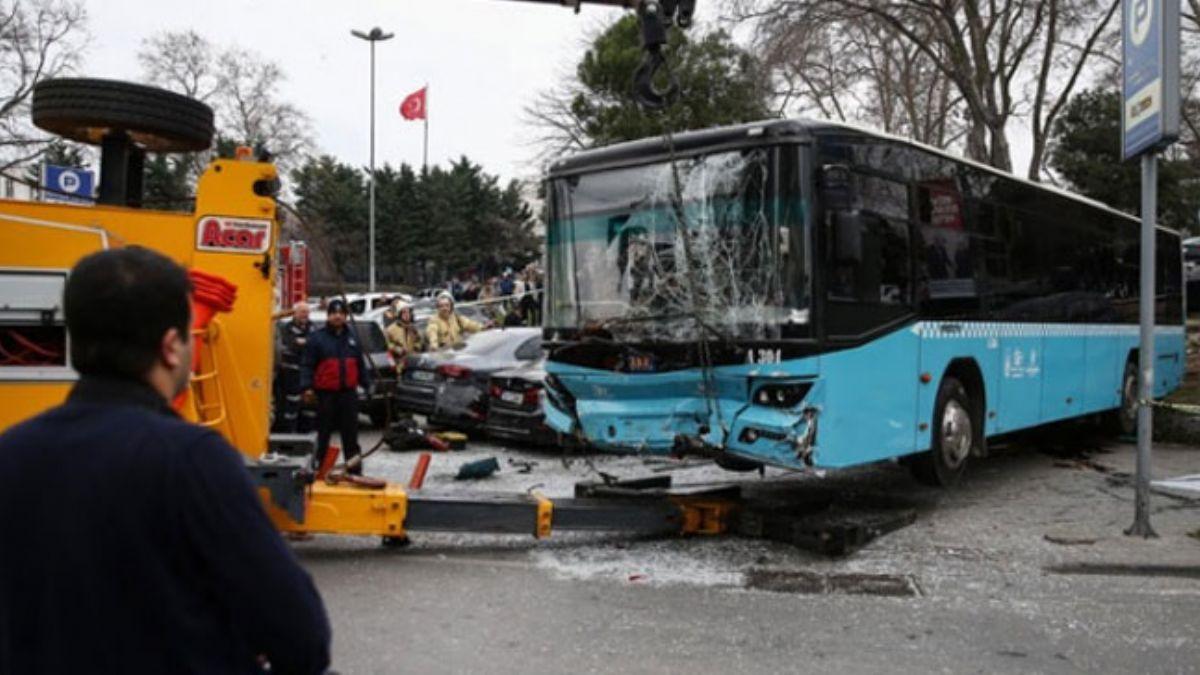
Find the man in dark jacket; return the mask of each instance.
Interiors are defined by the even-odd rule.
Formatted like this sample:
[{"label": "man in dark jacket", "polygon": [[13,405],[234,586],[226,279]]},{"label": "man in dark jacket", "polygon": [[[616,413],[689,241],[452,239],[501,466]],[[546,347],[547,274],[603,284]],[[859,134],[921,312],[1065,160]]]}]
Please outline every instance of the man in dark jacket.
[{"label": "man in dark jacket", "polygon": [[292,321],[282,325],[280,338],[281,348],[277,372],[278,396],[277,409],[279,417],[276,426],[281,433],[310,433],[315,426],[315,410],[309,405],[302,405],[301,364],[309,336],[313,329],[309,317],[309,309],[306,303],[298,302],[293,308]]},{"label": "man in dark jacket", "polygon": [[0,438],[0,673],[263,673],[268,662],[272,673],[322,673],[328,665],[330,631],[323,605],[310,579],[270,523],[238,452],[215,432],[179,419],[167,404],[187,386],[191,365],[189,282],[184,270],[164,256],[136,246],[86,256],[73,270],[63,295],[71,361],[81,377],[64,404],[14,427]]},{"label": "man in dark jacket", "polygon": [[[326,325],[309,336],[301,369],[301,385],[307,400],[315,397],[317,406],[318,447],[317,460],[323,457],[335,427],[340,435],[344,460],[348,463],[359,455],[357,431],[359,409],[358,402],[358,390],[369,391],[370,373],[354,331],[347,324],[347,310],[343,299],[334,299],[328,305]],[[348,471],[361,474],[361,466],[350,465]]]}]

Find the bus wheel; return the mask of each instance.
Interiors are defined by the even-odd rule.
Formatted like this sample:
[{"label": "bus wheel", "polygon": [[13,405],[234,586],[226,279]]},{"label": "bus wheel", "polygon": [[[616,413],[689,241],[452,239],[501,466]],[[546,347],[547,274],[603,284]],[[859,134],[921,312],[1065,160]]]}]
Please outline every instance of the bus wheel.
[{"label": "bus wheel", "polygon": [[914,457],[911,467],[914,476],[918,481],[927,485],[943,487],[954,485],[960,479],[975,443],[977,424],[970,398],[961,383],[953,377],[946,377],[939,388],[934,410],[931,450]]},{"label": "bus wheel", "polygon": [[1135,360],[1130,360],[1126,363],[1122,379],[1120,408],[1108,413],[1108,426],[1113,434],[1120,436],[1132,436],[1136,433],[1138,413],[1138,367]]}]

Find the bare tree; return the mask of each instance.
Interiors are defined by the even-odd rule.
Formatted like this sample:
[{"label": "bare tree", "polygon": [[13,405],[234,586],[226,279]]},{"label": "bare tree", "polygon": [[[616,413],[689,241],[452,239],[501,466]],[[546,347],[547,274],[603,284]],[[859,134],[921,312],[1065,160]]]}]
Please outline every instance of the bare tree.
[{"label": "bare tree", "polygon": [[586,149],[591,146],[591,140],[581,118],[573,108],[575,98],[581,94],[566,83],[560,83],[557,87],[539,92],[533,103],[524,108],[525,121],[535,132],[528,142],[537,150],[535,161],[542,164],[570,153]]},{"label": "bare tree", "polygon": [[210,42],[193,30],[175,32],[164,32],[144,40],[137,56],[145,80],[195,99],[207,102],[212,99],[219,89],[219,80],[216,68],[216,56]]},{"label": "bare tree", "polygon": [[777,20],[777,7],[768,7],[757,24],[756,43],[777,84],[776,95],[784,109],[795,109],[802,114],[815,113],[830,119],[876,126],[887,132],[904,135],[942,148],[958,140],[965,131],[956,107],[960,100],[949,80],[925,53],[899,36],[886,24],[871,17],[852,22],[844,21],[844,10],[815,2],[788,20]]},{"label": "bare tree", "polygon": [[81,51],[86,41],[86,12],[81,2],[58,0],[0,0],[0,171],[37,159],[54,138],[35,130],[30,121],[30,100],[33,88],[39,81],[69,73],[78,65]]},{"label": "bare tree", "polygon": [[275,156],[276,162],[285,168],[295,165],[301,157],[312,149],[311,124],[306,114],[294,105],[280,99],[278,92],[286,77],[278,64],[263,59],[254,53],[240,48],[231,48],[223,52],[217,61],[219,92],[214,98],[222,135],[238,142],[253,145],[262,144]]},{"label": "bare tree", "polygon": [[1194,161],[1200,162],[1200,0],[1186,0],[1182,7],[1181,26],[1182,54],[1181,81],[1183,109],[1182,114],[1182,122],[1185,141],[1189,146]]},{"label": "bare tree", "polygon": [[[283,170],[296,166],[313,147],[310,119],[298,107],[281,99],[280,90],[286,77],[281,67],[253,52],[237,47],[220,49],[194,31],[161,33],[144,41],[138,55],[145,80],[202,101],[215,108],[218,138],[240,144],[261,145],[271,152]],[[196,158],[194,163],[198,170],[203,168],[205,158]]]},{"label": "bare tree", "polygon": [[[871,37],[874,27],[882,27],[889,39],[921,55],[914,63],[926,78],[931,66],[953,86],[955,95],[944,100],[959,113],[966,124],[965,151],[968,156],[1005,170],[1013,169],[1008,129],[1014,118],[1027,118],[1033,131],[1033,155],[1027,173],[1032,180],[1040,177],[1047,140],[1055,119],[1077,85],[1083,71],[1116,32],[1113,17],[1121,0],[858,0],[731,0],[734,19],[758,21],[758,25],[793,25],[815,21],[843,39],[867,39],[843,55],[855,63],[877,68],[868,57],[884,43],[881,36]],[[878,82],[892,79],[875,76],[868,89],[876,102],[897,97],[897,88],[881,89]],[[939,119],[950,119],[945,109],[933,115]],[[916,92],[935,90],[918,87]]]}]

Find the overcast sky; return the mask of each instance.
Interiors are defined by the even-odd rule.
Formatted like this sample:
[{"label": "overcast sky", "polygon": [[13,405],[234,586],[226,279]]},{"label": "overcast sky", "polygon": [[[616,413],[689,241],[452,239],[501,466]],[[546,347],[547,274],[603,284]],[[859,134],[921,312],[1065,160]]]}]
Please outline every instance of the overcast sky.
[{"label": "overcast sky", "polygon": [[[144,38],[162,31],[194,30],[219,46],[239,45],[280,63],[289,77],[282,95],[311,115],[318,150],[366,167],[368,157],[369,44],[350,35],[350,30],[379,26],[396,36],[377,45],[377,162],[421,164],[422,123],[402,120],[397,110],[404,96],[429,82],[430,163],[445,163],[464,154],[501,178],[535,178],[538,172],[522,110],[540,90],[552,86],[575,67],[589,38],[624,10],[585,5],[580,15],[556,5],[510,0],[85,0],[90,14],[89,29],[91,38],[82,75],[138,80],[137,49]],[[1024,175],[1031,150],[1027,129],[1015,122],[1010,130],[1016,173]],[[702,20],[715,18],[717,0],[700,0],[697,16]]]},{"label": "overcast sky", "polygon": [[402,120],[397,111],[404,96],[429,82],[430,163],[444,163],[464,154],[504,178],[536,176],[529,128],[522,123],[522,107],[577,63],[586,35],[622,12],[618,9],[586,5],[579,17],[565,7],[505,0],[88,0],[90,40],[82,75],[138,80],[139,70],[135,54],[143,38],[161,31],[192,29],[217,44],[248,47],[281,64],[289,77],[283,96],[310,114],[319,150],[365,166],[368,160],[369,45],[349,35],[352,28],[367,30],[377,25],[396,36],[377,45],[377,162],[421,164],[422,123]]}]

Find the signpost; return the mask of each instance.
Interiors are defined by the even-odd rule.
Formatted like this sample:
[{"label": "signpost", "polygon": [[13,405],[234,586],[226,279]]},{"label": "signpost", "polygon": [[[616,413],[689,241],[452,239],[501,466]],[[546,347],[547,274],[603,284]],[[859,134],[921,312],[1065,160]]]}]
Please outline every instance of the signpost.
[{"label": "signpost", "polygon": [[74,167],[59,166],[44,164],[42,168],[41,183],[42,200],[69,203],[91,204],[94,200],[95,175],[92,171]]},{"label": "signpost", "polygon": [[1178,138],[1180,117],[1179,84],[1180,53],[1179,0],[1123,0],[1122,15],[1123,64],[1122,143],[1124,160],[1141,157],[1142,180],[1141,197],[1140,324],[1135,521],[1125,533],[1132,536],[1155,537],[1149,518],[1149,493],[1154,362],[1155,282],[1155,243],[1157,176],[1156,153]]}]

